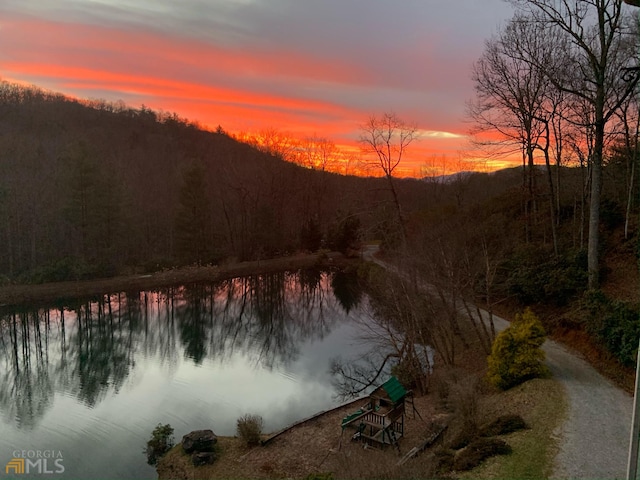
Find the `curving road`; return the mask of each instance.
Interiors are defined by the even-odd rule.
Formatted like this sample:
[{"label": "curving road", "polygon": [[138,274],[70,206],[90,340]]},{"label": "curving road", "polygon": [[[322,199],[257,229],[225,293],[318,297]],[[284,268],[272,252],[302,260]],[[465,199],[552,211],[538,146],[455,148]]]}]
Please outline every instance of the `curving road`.
[{"label": "curving road", "polygon": [[[559,450],[554,463],[553,479],[625,479],[626,475],[633,404],[633,398],[600,374],[578,354],[569,351],[565,346],[548,339],[543,346],[546,356],[546,363],[555,379],[561,383],[565,389],[567,404],[567,414],[564,422],[555,433],[559,439]],[[502,330],[508,326],[508,322],[501,318],[494,316],[496,330]]]},{"label": "curving road", "polygon": [[[555,459],[553,478],[560,479],[626,479],[630,431],[633,406],[633,398],[601,375],[589,364],[577,354],[569,351],[563,346],[548,339],[543,346],[546,356],[546,363],[553,375],[565,387],[567,403],[567,415],[564,423],[555,432],[559,439],[559,451]],[[387,268],[395,269],[391,265],[374,258],[375,247],[364,250],[364,256]],[[498,331],[507,327],[510,323],[494,315],[494,323]]]},{"label": "curving road", "polygon": [[566,420],[557,433],[560,438],[560,450],[555,460],[554,469],[554,478],[599,479],[625,479],[626,474],[633,403],[633,398],[606,379],[584,360],[555,342],[547,341],[543,347],[546,353],[548,365],[553,375],[566,389],[568,408]]}]

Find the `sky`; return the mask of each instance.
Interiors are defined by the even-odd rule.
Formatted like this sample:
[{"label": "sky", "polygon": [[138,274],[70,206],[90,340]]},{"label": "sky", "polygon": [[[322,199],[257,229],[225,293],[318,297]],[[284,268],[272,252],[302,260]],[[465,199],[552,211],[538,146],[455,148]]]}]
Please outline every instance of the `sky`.
[{"label": "sky", "polygon": [[[231,134],[277,130],[301,138],[308,136],[325,137],[346,148],[355,148],[361,127],[370,116],[391,113],[420,129],[420,140],[411,145],[400,174],[417,175],[426,163],[455,163],[472,157],[467,134],[471,126],[465,118],[466,104],[474,95],[471,69],[482,53],[485,43],[513,14],[512,6],[504,0],[6,0],[0,1],[0,78],[28,84],[83,99],[123,100],[127,105],[171,112],[214,130],[218,125]],[[501,167],[501,163],[478,159],[479,168]]]}]

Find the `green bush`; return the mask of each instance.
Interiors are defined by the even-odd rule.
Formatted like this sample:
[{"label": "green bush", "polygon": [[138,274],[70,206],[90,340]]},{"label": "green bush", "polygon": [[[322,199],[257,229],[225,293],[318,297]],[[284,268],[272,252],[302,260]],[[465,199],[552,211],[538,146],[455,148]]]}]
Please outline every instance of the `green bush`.
[{"label": "green bush", "polygon": [[577,293],[584,291],[587,284],[587,271],[586,256],[583,251],[572,251],[556,257],[549,249],[532,246],[526,246],[515,252],[504,266],[504,271],[509,272],[505,281],[509,295],[515,295],[522,304],[530,304],[542,302],[562,306],[566,304],[568,300]]},{"label": "green bush", "polygon": [[46,264],[42,265],[35,269],[22,273],[18,279],[21,283],[38,284],[53,282],[72,281],[109,277],[115,276],[118,272],[115,266],[108,262],[100,262],[90,263],[75,257],[65,257]]},{"label": "green bush", "polygon": [[602,291],[592,291],[585,293],[583,299],[583,306],[587,309],[586,322],[586,331],[603,345],[612,355],[624,365],[633,366],[635,362],[640,334],[640,315],[637,309],[622,301],[609,299]]},{"label": "green bush", "polygon": [[327,244],[328,248],[338,251],[344,254],[359,250],[362,240],[362,229],[360,219],[354,215],[348,215],[340,219],[330,226],[327,236]]},{"label": "green bush", "polygon": [[334,480],[333,474],[330,472],[327,472],[323,473],[313,473],[308,475],[303,479],[306,480]]},{"label": "green bush", "polygon": [[606,198],[601,200],[600,211],[600,222],[607,230],[611,231],[624,222],[625,215],[623,207],[614,200]]},{"label": "green bush", "polygon": [[525,381],[546,374],[547,370],[543,363],[545,355],[541,348],[545,340],[545,332],[543,326],[536,316],[530,309],[526,309],[522,315],[518,314],[514,322],[505,330],[498,335],[493,344],[491,353],[488,359],[488,368],[487,379],[493,384],[502,389],[508,389]]},{"label": "green bush", "polygon": [[151,439],[147,443],[146,447],[144,451],[147,457],[147,463],[151,465],[156,465],[160,457],[161,457],[174,446],[174,440],[173,435],[174,429],[168,424],[164,425],[158,424],[152,433]]},{"label": "green bush", "polygon": [[246,414],[237,420],[237,434],[240,439],[249,446],[260,444],[263,425],[263,420],[261,416],[257,415]]}]

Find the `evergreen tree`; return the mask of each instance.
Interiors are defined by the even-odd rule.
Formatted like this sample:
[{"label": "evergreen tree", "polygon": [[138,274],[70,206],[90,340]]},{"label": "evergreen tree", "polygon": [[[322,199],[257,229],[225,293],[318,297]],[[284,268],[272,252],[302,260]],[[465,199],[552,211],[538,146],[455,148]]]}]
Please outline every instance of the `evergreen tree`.
[{"label": "evergreen tree", "polygon": [[176,249],[178,257],[181,262],[202,264],[209,260],[212,251],[210,229],[211,224],[210,217],[211,203],[207,193],[207,185],[204,166],[200,164],[193,164],[184,170],[182,185],[180,191],[178,212],[176,220]]}]

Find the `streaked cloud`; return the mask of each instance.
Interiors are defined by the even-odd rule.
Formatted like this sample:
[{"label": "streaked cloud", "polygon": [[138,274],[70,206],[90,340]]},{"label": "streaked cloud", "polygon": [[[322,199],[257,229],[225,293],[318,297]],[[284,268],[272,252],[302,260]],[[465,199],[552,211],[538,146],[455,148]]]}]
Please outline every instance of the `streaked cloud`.
[{"label": "streaked cloud", "polygon": [[467,135],[456,133],[441,131],[423,130],[418,132],[421,137],[427,138],[450,139],[462,139],[467,138]]},{"label": "streaked cloud", "polygon": [[358,126],[371,114],[392,111],[402,118],[417,124],[424,133],[419,151],[447,154],[462,150],[467,126],[462,123],[466,101],[472,96],[471,65],[480,55],[484,42],[511,13],[511,6],[501,0],[404,0],[398,3],[391,0],[182,0],[67,0],[45,1],[3,0],[0,4],[0,76],[37,85],[74,96],[125,101],[135,107],[143,103],[151,108],[172,111],[208,126],[221,125],[229,130],[276,128],[302,134],[320,134],[348,144],[358,137]]}]

